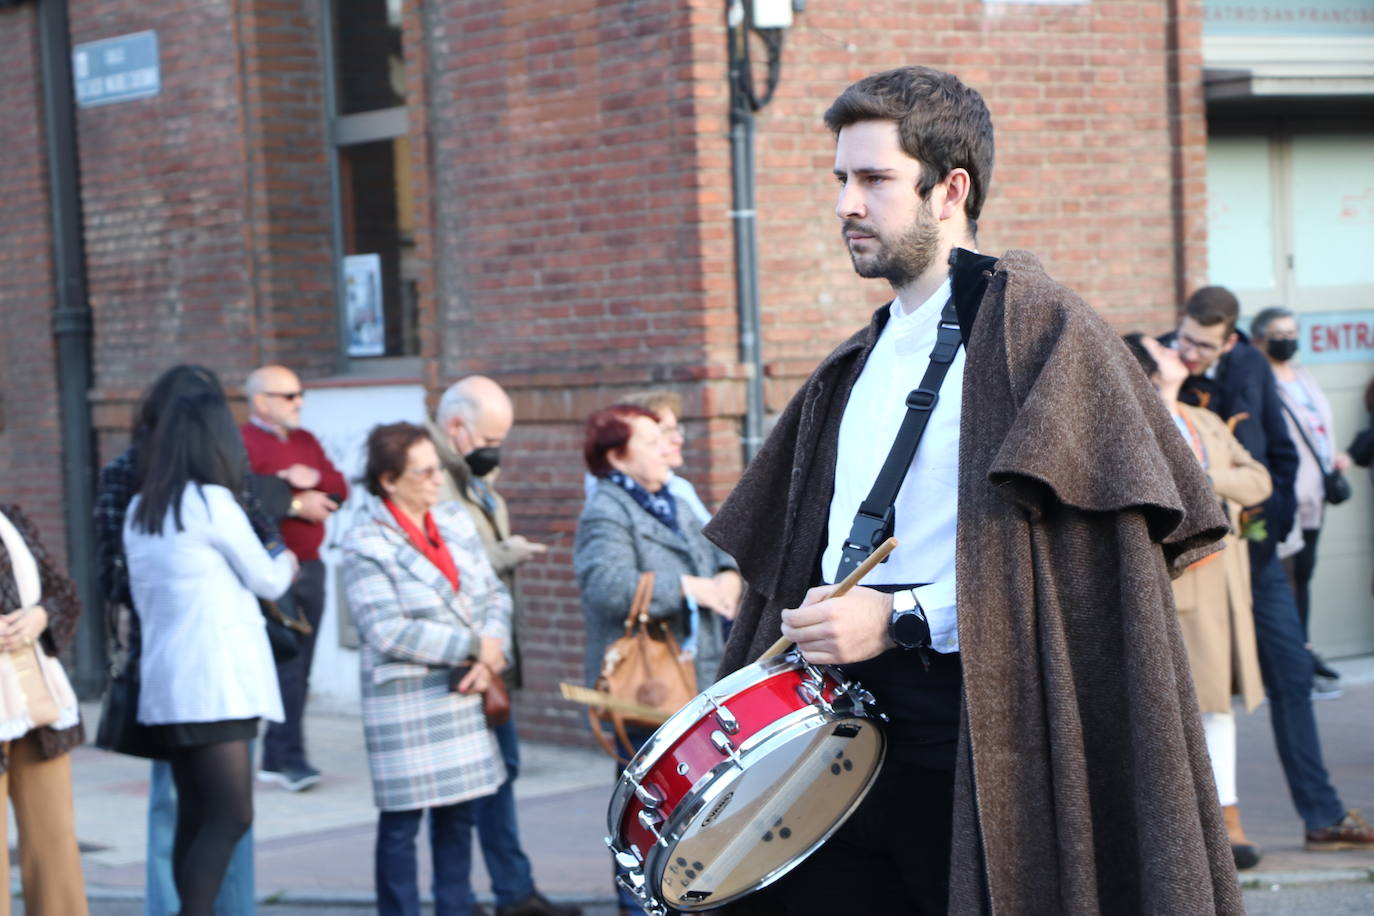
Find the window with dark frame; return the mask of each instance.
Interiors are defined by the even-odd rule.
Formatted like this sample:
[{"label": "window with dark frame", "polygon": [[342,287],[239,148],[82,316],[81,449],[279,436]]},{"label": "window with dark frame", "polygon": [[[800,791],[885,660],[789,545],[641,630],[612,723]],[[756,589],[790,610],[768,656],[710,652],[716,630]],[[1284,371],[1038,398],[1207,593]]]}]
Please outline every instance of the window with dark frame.
[{"label": "window with dark frame", "polygon": [[341,346],[347,359],[416,356],[419,352],[414,218],[406,95],[401,0],[327,0],[330,73],[331,127],[336,174],[335,235],[340,265]]}]

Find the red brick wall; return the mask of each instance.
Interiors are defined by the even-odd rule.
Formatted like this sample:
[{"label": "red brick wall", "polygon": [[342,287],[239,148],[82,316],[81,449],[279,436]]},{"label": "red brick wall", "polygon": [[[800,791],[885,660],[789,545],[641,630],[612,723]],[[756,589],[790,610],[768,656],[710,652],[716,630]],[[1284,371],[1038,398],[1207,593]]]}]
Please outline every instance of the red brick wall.
[{"label": "red brick wall", "polygon": [[720,4],[671,0],[626,2],[507,0],[503,2],[422,4],[429,146],[433,166],[432,201],[442,333],[441,382],[472,372],[488,372],[503,381],[517,398],[517,431],[508,445],[504,488],[518,529],[536,538],[568,532],[548,560],[530,569],[525,579],[530,625],[524,641],[530,685],[521,722],[546,738],[586,739],[585,723],[577,709],[550,701],[559,679],[581,680],[581,612],[570,570],[571,531],[582,502],[581,422],[588,412],[649,381],[670,384],[687,394],[692,414],[701,410],[697,389],[711,339],[732,334],[707,311],[713,304],[734,309],[706,277],[718,271],[703,254],[703,237],[719,232],[729,193],[702,181],[698,161],[702,132],[721,129],[696,120],[698,95],[720,94],[724,87],[699,74],[698,55],[719,41]]},{"label": "red brick wall", "polygon": [[[333,372],[337,358],[325,122],[316,4],[169,0],[138,2],[74,0],[71,11],[73,44],[153,28],[159,37],[162,90],[155,98],[80,110],[78,115],[90,296],[95,318],[95,406],[99,425],[116,429],[127,422],[129,402],[161,371],[177,362],[199,362],[220,373],[227,386],[237,386],[249,370],[263,362],[283,360],[309,377]],[[101,457],[108,458],[122,437],[102,436]]]},{"label": "red brick wall", "polygon": [[[885,282],[857,280],[838,239],[830,168],[834,144],[820,121],[823,111],[846,84],[893,65],[924,64],[952,71],[983,94],[993,115],[997,145],[996,166],[980,224],[979,246],[992,254],[1014,247],[1034,250],[1050,271],[1121,327],[1162,324],[1173,317],[1178,285],[1175,257],[1180,227],[1186,234],[1186,286],[1200,283],[1205,267],[1205,127],[1200,78],[1200,5],[1182,0],[1182,44],[1173,46],[1168,4],[1159,0],[1120,0],[1061,6],[849,0],[809,5],[788,35],[779,97],[759,117],[759,205],[767,359],[784,380],[770,388],[772,409],[796,386],[796,371],[813,363],[825,343],[840,340],[891,294]],[[1176,226],[1173,182],[1186,181],[1185,218]]]},{"label": "red brick wall", "polygon": [[7,469],[0,482],[0,502],[18,502],[39,527],[47,546],[61,558],[65,558],[65,534],[55,353],[51,322],[55,302],[44,119],[40,80],[40,59],[35,5],[0,10],[0,107],[0,124],[4,125],[3,165],[0,169],[0,201],[4,201],[4,219],[0,221],[0,376],[0,467]]},{"label": "red brick wall", "polygon": [[261,350],[250,263],[245,255],[248,211],[244,141],[241,136],[241,73],[232,4],[218,0],[139,0],[75,0],[70,7],[73,44],[148,29],[158,31],[162,89],[154,98],[79,110],[77,118],[85,216],[89,290],[95,321],[95,385],[98,391],[140,388],[166,367],[178,361],[200,362],[232,379],[256,363]]},{"label": "red brick wall", "polygon": [[285,362],[306,378],[334,373],[338,363],[338,318],[330,232],[331,210],[328,159],[328,129],[318,3],[305,0],[283,3],[272,0],[248,0],[239,4],[236,41],[241,48],[240,79],[242,104],[239,117],[247,166],[245,185],[249,188],[248,217],[244,223],[245,246],[251,254],[252,296],[258,318],[262,362]]}]

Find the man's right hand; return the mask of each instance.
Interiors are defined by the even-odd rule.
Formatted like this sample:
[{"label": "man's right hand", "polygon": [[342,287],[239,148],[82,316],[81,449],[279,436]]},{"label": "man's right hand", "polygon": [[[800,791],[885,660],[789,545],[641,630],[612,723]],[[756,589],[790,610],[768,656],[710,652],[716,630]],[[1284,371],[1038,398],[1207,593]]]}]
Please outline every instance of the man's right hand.
[{"label": "man's right hand", "polygon": [[517,565],[547,552],[548,548],[546,545],[530,541],[521,535],[513,535],[504,541],[505,545],[512,551]]},{"label": "man's right hand", "polygon": [[318,469],[299,463],[297,463],[276,472],[276,476],[285,480],[293,489],[302,490],[309,490],[315,488],[320,482],[322,475]]},{"label": "man's right hand", "polygon": [[340,506],[327,494],[318,490],[306,490],[296,494],[292,503],[292,516],[313,523],[322,523]]}]

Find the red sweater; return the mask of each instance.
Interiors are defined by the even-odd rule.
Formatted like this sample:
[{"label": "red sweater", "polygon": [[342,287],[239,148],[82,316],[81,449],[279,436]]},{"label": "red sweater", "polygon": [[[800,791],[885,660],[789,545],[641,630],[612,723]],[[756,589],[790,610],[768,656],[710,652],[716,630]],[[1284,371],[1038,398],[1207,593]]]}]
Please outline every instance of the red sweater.
[{"label": "red sweater", "polygon": [[[328,458],[316,438],[304,429],[291,430],[284,442],[272,433],[250,422],[244,424],[241,429],[253,473],[271,475],[294,464],[302,464],[321,471],[321,479],[315,488],[342,500],[348,496],[347,481]],[[317,560],[325,535],[325,525],[287,516],[280,521],[281,534],[285,543],[301,561]]]}]

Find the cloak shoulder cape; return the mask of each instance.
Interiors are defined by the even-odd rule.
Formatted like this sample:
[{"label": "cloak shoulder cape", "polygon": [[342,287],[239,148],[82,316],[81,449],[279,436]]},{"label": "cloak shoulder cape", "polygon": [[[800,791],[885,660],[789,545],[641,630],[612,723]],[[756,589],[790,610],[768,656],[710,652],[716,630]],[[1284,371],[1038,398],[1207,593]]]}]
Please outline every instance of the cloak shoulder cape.
[{"label": "cloak shoulder cape", "polygon": [[[967,349],[961,418],[956,567],[964,701],[957,766],[950,913],[1191,914],[1243,912],[1234,867],[1219,810],[1169,580],[1218,547],[1227,523],[1198,464],[1116,332],[1073,293],[1050,278],[1032,254],[1013,250],[997,261],[957,250],[951,258],[954,294]],[[780,611],[797,605],[819,575],[841,418],[850,391],[886,320],[886,308],[823,361],[792,401],[705,534],[737,559],[749,588],[726,650],[722,673],[747,665],[780,635]],[[740,912],[767,907],[765,894],[743,901]]]}]

